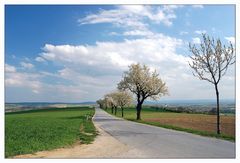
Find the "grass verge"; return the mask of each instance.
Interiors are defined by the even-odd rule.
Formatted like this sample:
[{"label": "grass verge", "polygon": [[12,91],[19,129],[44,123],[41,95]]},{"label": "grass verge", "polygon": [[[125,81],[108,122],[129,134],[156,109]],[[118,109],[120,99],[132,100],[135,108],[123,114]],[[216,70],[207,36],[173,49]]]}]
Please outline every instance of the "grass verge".
[{"label": "grass verge", "polygon": [[73,145],[77,140],[84,144],[87,144],[92,142],[97,134],[91,117],[94,115],[94,109],[86,107],[73,107],[69,108],[52,108],[41,110],[35,110],[12,113],[5,113],[5,157],[11,157],[16,155],[34,153],[38,151],[49,150]]}]

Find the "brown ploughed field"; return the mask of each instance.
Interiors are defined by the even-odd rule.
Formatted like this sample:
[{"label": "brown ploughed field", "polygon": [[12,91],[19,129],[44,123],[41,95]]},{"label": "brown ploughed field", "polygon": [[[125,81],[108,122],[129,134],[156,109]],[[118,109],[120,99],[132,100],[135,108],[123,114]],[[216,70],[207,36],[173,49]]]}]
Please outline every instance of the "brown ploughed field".
[{"label": "brown ploughed field", "polygon": [[[166,115],[158,118],[155,117],[142,119],[145,121],[150,122],[158,122],[162,124],[175,126],[179,127],[192,129],[197,130],[213,132],[216,132],[216,116],[214,115],[193,114],[174,113],[162,113]],[[223,134],[236,137],[235,136],[235,116],[232,116],[224,115],[220,117],[220,124],[222,134]]]}]

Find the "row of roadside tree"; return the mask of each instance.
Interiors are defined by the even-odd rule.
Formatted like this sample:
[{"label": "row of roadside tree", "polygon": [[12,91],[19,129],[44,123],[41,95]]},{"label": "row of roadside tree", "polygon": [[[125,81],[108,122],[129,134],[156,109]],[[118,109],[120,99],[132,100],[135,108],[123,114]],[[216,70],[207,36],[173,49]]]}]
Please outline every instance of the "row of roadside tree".
[{"label": "row of roadside tree", "polygon": [[117,110],[120,109],[121,109],[122,115],[123,118],[124,114],[124,107],[128,107],[128,106],[132,105],[133,101],[133,98],[131,93],[127,91],[122,91],[118,90],[113,92],[112,92],[105,95],[103,99],[100,99],[96,102],[99,104],[100,108],[104,109],[111,108],[112,114],[117,114]]},{"label": "row of roadside tree", "polygon": [[136,106],[136,111],[137,120],[141,120],[141,115],[142,105],[147,98],[150,98],[155,100],[160,98],[162,96],[168,94],[168,89],[165,82],[163,82],[159,76],[159,75],[156,70],[152,71],[149,67],[143,64],[137,63],[138,64],[133,64],[129,66],[129,70],[123,73],[123,79],[118,83],[117,88],[118,90],[114,92],[105,95],[104,98],[97,101],[101,108],[111,108],[113,113],[117,114],[117,110],[119,107],[122,111],[122,118],[123,116],[123,108],[128,106],[132,104],[133,102],[133,97],[132,97],[134,94],[136,101],[137,105]]}]

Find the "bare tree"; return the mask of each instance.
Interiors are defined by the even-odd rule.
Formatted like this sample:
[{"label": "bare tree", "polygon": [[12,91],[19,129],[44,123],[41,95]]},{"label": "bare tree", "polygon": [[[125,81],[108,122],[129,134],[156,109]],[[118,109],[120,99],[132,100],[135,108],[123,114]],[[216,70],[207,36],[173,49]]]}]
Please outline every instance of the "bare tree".
[{"label": "bare tree", "polygon": [[124,76],[123,78],[118,85],[118,89],[121,90],[128,90],[135,94],[137,98],[137,104],[136,108],[137,112],[137,120],[141,120],[141,113],[142,105],[145,99],[149,98],[149,97],[153,99],[157,99],[164,95],[168,94],[168,90],[165,82],[164,82],[159,78],[159,74],[155,71],[151,72],[149,68],[145,65],[141,66],[138,62],[138,64],[133,64],[129,66],[129,70],[125,72],[124,71]]},{"label": "bare tree", "polygon": [[227,72],[228,66],[234,63],[235,63],[235,58],[234,49],[231,41],[229,46],[222,45],[220,39],[215,40],[214,38],[211,39],[210,37],[205,34],[202,34],[202,41],[200,45],[199,47],[198,45],[189,43],[189,47],[192,54],[194,55],[190,56],[192,62],[189,62],[189,66],[193,69],[193,75],[198,77],[201,80],[205,80],[213,84],[214,84],[216,94],[217,102],[217,134],[220,134],[220,122],[219,99],[219,95],[218,84],[221,79],[225,74]]}]

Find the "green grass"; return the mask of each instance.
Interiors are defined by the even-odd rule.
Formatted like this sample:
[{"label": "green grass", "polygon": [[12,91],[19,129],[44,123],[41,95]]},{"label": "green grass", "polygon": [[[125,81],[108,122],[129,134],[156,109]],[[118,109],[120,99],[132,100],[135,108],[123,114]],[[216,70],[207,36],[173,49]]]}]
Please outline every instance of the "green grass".
[{"label": "green grass", "polygon": [[[201,114],[179,113],[169,112],[167,112],[163,110],[157,110],[151,107],[144,106],[142,109],[141,116],[142,120],[136,120],[136,111],[134,107],[124,109],[124,119],[140,123],[147,124],[159,127],[181,131],[182,131],[199,135],[218,138],[231,141],[235,141],[235,136],[229,135],[231,134],[226,134],[224,133],[219,135],[215,133],[215,131],[209,132],[211,131],[206,131],[198,129],[195,129],[184,127],[180,125],[172,125],[171,123],[167,124],[164,124],[160,122],[155,122],[149,121],[149,119],[154,118],[162,119],[166,118],[173,119],[173,122],[175,119],[184,118],[199,118],[199,116],[204,120],[209,118],[210,116],[211,115]],[[118,110],[116,115],[113,114],[114,116],[121,117],[121,110]],[[105,110],[110,114],[112,114],[110,109]]]},{"label": "green grass", "polygon": [[92,142],[97,134],[91,118],[94,114],[94,109],[86,107],[73,107],[69,108],[53,108],[41,110],[37,110],[27,111],[12,113],[5,113],[5,157],[9,157],[21,154],[36,153],[34,152],[45,150],[51,150],[57,148],[63,147],[70,146],[77,142],[79,139],[81,143],[87,144]]}]

